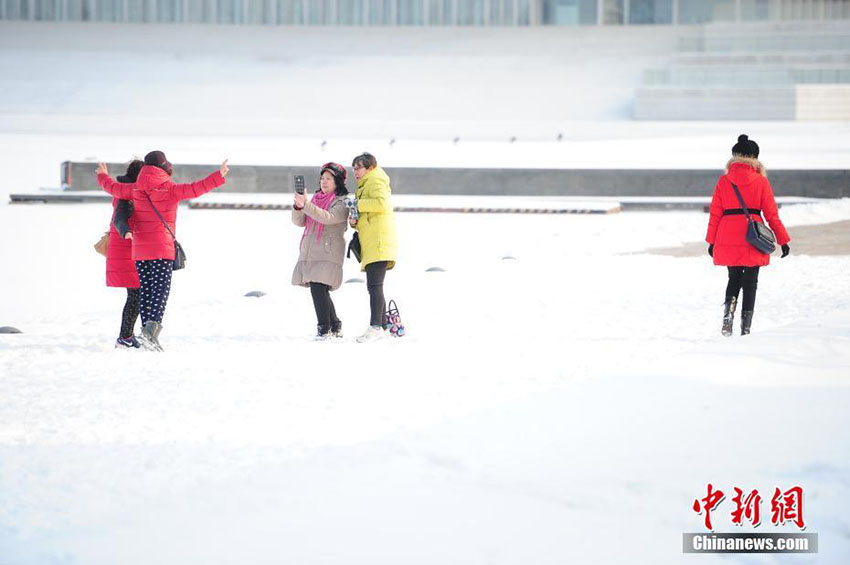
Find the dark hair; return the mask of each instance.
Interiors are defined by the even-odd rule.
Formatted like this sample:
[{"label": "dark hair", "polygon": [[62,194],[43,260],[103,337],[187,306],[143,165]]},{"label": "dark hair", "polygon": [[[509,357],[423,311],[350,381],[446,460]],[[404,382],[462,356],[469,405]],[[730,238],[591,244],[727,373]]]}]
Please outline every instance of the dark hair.
[{"label": "dark hair", "polygon": [[337,163],[329,162],[322,166],[320,173],[320,180],[324,172],[329,172],[333,177],[335,181],[335,194],[338,196],[346,196],[349,192],[345,183],[347,176],[347,172],[343,166]]},{"label": "dark hair", "polygon": [[[335,182],[335,194],[338,196],[344,196],[349,194],[349,190],[348,190],[344,180],[337,175],[333,175],[332,171],[326,169],[322,171],[322,174],[327,171],[327,172],[331,172]],[[317,193],[321,191],[321,186],[316,192]]]},{"label": "dark hair", "polygon": [[116,180],[121,183],[133,183],[137,180],[139,173],[144,165],[143,161],[137,159],[130,162],[126,170],[125,174],[120,176],[116,177]]},{"label": "dark hair", "polygon": [[345,183],[345,182],[338,177],[334,176],[336,187],[335,192],[337,196],[344,196],[350,193],[349,192]]},{"label": "dark hair", "polygon": [[352,162],[352,166],[355,167],[361,165],[366,168],[369,169],[373,168],[377,166],[377,160],[371,153],[365,152],[355,157]]}]

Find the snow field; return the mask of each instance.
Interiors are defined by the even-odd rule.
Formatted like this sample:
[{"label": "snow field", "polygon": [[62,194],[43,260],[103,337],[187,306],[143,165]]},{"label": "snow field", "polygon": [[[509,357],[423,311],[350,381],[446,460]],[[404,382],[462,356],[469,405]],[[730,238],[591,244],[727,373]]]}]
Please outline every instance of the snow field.
[{"label": "snow field", "polygon": [[[848,256],[812,257],[794,254],[762,270],[752,336],[719,336],[725,269],[711,267],[708,256],[679,259],[640,253],[645,249],[703,240],[708,216],[700,212],[626,213],[607,216],[543,216],[399,214],[400,262],[387,278],[387,297],[397,299],[408,336],[366,346],[352,342],[369,320],[365,285],[347,284],[333,295],[347,337],[342,342],[313,343],[315,321],[308,291],[289,284],[300,235],[285,212],[179,210],[178,235],[189,255],[188,269],[175,274],[159,355],[112,350],[125,292],[104,287],[104,260],[90,249],[110,217],[109,205],[8,206],[7,194],[57,186],[62,160],[124,161],[157,148],[175,162],[274,165],[343,162],[367,149],[390,171],[398,166],[626,168],[722,168],[737,135],[746,132],[760,143],[766,168],[848,169],[848,123],[637,123],[624,121],[642,70],[665,62],[680,30],[630,29],[615,41],[564,40],[555,29],[531,34],[446,31],[442,41],[427,43],[412,29],[392,39],[400,57],[378,57],[386,39],[369,30],[183,29],[155,26],[27,26],[0,22],[0,324],[20,327],[22,335],[0,335],[0,564],[298,563],[431,564],[810,563],[843,564],[850,550],[845,502],[849,497],[850,289]],[[821,553],[813,556],[682,556],[681,534],[703,528],[691,505],[710,481],[728,494],[715,519],[718,531],[729,531],[731,488],[805,487],[807,531],[820,534]],[[850,204],[844,200],[781,209],[788,228],[850,219]],[[391,78],[360,89],[354,82],[361,62]],[[764,506],[762,532],[795,531],[771,526]],[[348,260],[344,279],[366,277]],[[251,289],[269,293],[261,299],[243,297]]]},{"label": "snow field", "polygon": [[[725,272],[705,259],[680,259],[634,254],[647,247],[698,240],[708,218],[701,212],[626,213],[604,216],[398,215],[402,260],[387,278],[387,296],[397,300],[410,335],[367,347],[352,342],[369,317],[364,284],[349,283],[333,295],[348,337],[339,343],[312,343],[314,319],[308,291],[288,284],[300,234],[285,212],[179,210],[178,234],[189,255],[189,268],[176,274],[164,325],[162,355],[111,350],[124,292],[103,287],[103,260],[90,249],[110,211],[106,205],[0,206],[2,229],[27,245],[3,245],[1,264],[22,266],[5,272],[3,316],[27,332],[0,340],[0,549],[16,563],[266,562],[280,560],[317,563],[554,562],[577,555],[583,562],[680,561],[680,532],[699,531],[700,519],[688,508],[709,482],[763,488],[800,481],[806,488],[811,528],[822,536],[818,562],[837,563],[846,523],[838,501],[846,498],[848,355],[848,258],[791,256],[763,270],[752,337],[723,339],[718,333]],[[847,205],[842,202],[788,209],[788,219],[842,219]],[[242,297],[249,289],[269,292],[261,299]],[[348,261],[344,278],[363,277]]]}]

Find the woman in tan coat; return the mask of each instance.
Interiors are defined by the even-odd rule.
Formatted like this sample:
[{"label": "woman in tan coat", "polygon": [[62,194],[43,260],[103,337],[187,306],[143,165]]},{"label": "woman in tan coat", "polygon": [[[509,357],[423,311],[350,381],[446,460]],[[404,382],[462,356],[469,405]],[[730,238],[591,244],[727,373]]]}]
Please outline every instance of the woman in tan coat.
[{"label": "woman in tan coat", "polygon": [[294,225],[305,228],[300,243],[300,254],[292,276],[292,285],[310,287],[318,324],[317,340],[331,337],[341,337],[341,322],[336,314],[330,291],[338,289],[341,285],[345,247],[344,233],[347,228],[346,222],[349,212],[344,200],[348,192],[345,185],[346,171],[342,165],[331,162],[322,166],[320,176],[320,188],[309,201],[304,194],[295,193],[292,218]]}]

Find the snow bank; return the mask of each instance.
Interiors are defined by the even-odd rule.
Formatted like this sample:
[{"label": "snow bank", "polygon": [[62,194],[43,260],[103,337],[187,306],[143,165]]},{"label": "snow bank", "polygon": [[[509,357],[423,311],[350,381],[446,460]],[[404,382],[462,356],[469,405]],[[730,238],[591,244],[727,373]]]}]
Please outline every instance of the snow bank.
[{"label": "snow bank", "polygon": [[783,206],[780,211],[780,215],[784,223],[788,226],[811,225],[823,224],[850,219],[850,198],[842,198],[844,199],[832,200],[816,203],[795,204],[791,206]]}]

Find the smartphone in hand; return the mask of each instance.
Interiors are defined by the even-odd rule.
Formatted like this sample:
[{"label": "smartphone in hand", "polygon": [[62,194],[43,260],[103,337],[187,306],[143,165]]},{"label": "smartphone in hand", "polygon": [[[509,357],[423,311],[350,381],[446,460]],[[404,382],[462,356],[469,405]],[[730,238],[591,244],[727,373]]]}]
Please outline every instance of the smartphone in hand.
[{"label": "smartphone in hand", "polygon": [[295,192],[299,194],[305,194],[305,184],[303,175],[294,175],[294,182]]}]

